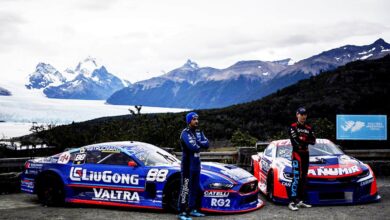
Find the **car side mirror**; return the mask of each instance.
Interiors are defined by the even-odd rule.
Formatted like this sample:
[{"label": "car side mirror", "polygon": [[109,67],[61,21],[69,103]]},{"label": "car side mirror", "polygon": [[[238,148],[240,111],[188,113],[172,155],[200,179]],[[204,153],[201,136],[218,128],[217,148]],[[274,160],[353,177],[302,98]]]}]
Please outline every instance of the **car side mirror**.
[{"label": "car side mirror", "polygon": [[128,164],[129,167],[136,167],[137,166],[136,162],[132,161],[129,161]]}]

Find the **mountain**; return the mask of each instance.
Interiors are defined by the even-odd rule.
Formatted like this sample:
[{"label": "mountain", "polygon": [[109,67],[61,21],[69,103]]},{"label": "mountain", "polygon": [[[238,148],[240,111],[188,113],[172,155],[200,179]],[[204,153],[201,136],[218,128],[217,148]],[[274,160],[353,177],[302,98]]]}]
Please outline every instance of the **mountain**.
[{"label": "mountain", "polygon": [[273,78],[275,74],[288,66],[287,62],[241,61],[225,69],[217,69],[209,67],[199,67],[195,62],[188,60],[184,65],[161,76],[138,82],[130,86],[116,92],[112,96],[107,99],[107,103],[113,104],[144,105],[166,107],[193,108],[208,108],[235,104],[246,97],[247,93],[257,88],[260,84]]},{"label": "mountain", "polygon": [[110,73],[109,73],[105,67],[97,64],[96,59],[89,57],[80,62],[79,62],[75,69],[68,68],[61,73],[49,64],[39,63],[35,72],[29,75],[29,84],[25,85],[29,89],[42,89],[45,95],[50,98],[73,99],[98,100],[107,99],[112,93],[129,85],[130,83],[121,79]]},{"label": "mountain", "polygon": [[25,84],[28,89],[40,89],[45,88],[50,85],[58,85],[65,82],[66,78],[55,68],[52,65],[44,63],[40,63],[36,66],[36,70],[28,76],[29,80],[29,84]]},{"label": "mountain", "polygon": [[374,59],[382,57],[390,53],[390,45],[382,39],[379,39],[372,44],[364,46],[348,45],[326,51],[295,63],[288,59],[270,62],[271,61],[241,61],[225,69],[217,69],[209,67],[201,68],[195,63],[189,60],[181,67],[173,70],[164,75],[139,82],[116,92],[107,99],[107,103],[114,104],[143,105],[165,107],[188,108],[196,109],[203,108],[218,108],[259,99],[289,85],[299,81],[319,74],[326,71],[332,70],[347,63],[358,60]]},{"label": "mountain", "polygon": [[[217,140],[222,141],[231,139],[233,133],[238,130],[245,132],[261,140],[269,140],[286,138],[288,125],[295,120],[295,110],[303,104],[308,110],[309,122],[315,126],[317,136],[335,140],[335,123],[337,114],[373,114],[390,115],[390,103],[384,100],[389,100],[390,78],[390,54],[383,58],[375,60],[360,60],[349,63],[334,70],[317,75],[294,84],[259,100],[219,109],[197,110],[200,117],[200,126],[212,143]],[[126,140],[136,140],[148,142],[159,146],[179,149],[179,138],[180,132],[185,126],[185,112],[177,113],[130,115],[107,117],[69,125],[59,126],[51,130],[38,134],[43,141],[64,148],[71,146],[81,146],[93,143]],[[385,141],[342,141],[343,147],[378,148],[388,148],[390,140]]]},{"label": "mountain", "polygon": [[0,96],[11,96],[11,92],[1,87],[0,88]]},{"label": "mountain", "polygon": [[277,90],[293,84],[298,81],[304,79],[314,76],[323,72],[335,69],[350,62],[358,60],[375,59],[381,58],[390,53],[390,44],[386,43],[383,39],[378,39],[373,44],[362,46],[347,45],[334,49],[330,50],[300,61],[279,72],[273,79],[252,92],[248,97],[250,98],[246,101],[254,100],[272,93]]}]

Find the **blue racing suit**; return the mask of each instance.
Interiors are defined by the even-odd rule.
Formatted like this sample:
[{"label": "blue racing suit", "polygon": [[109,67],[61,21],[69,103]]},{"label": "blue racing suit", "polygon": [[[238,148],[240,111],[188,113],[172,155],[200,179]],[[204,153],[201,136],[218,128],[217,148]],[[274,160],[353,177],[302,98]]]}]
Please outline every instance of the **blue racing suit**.
[{"label": "blue racing suit", "polygon": [[197,202],[200,190],[200,180],[199,182],[201,168],[200,153],[201,148],[207,149],[209,146],[208,140],[203,133],[199,130],[192,129],[188,127],[182,131],[180,138],[181,140],[182,155],[181,168],[181,188],[179,198],[179,212],[184,212],[189,213],[190,211],[198,208],[197,206]]}]

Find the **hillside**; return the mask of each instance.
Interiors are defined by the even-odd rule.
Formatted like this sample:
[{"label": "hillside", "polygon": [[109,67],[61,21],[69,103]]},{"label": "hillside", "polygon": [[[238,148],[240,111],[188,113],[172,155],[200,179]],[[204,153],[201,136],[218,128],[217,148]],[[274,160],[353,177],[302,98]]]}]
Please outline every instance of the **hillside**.
[{"label": "hillside", "polygon": [[[390,111],[389,94],[390,82],[390,56],[389,55],[377,60],[369,60],[352,62],[333,71],[328,72],[306,79],[266,97],[260,100],[220,109],[198,110],[201,126],[210,140],[229,140],[236,129],[247,132],[258,139],[264,140],[285,137],[287,134],[286,130],[289,124],[295,120],[295,111],[298,107],[303,105],[307,107],[311,123],[316,127],[317,136],[335,139],[335,122],[336,114],[384,114],[389,115]],[[179,147],[178,140],[181,129],[185,126],[184,119],[185,113],[168,113],[162,114],[128,115],[115,117],[101,118],[89,121],[59,127],[37,134],[40,138],[49,143],[63,148],[108,141],[133,140],[143,141],[155,144],[162,147]],[[388,147],[390,141],[370,142],[363,142],[373,147]],[[344,142],[343,145],[349,147],[358,147],[355,142]]]}]

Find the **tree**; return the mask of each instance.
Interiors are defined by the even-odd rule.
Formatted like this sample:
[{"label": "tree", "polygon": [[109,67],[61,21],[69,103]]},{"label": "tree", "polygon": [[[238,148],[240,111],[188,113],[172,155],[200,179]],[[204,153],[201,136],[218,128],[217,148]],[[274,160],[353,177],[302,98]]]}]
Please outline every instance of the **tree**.
[{"label": "tree", "polygon": [[231,141],[234,146],[255,146],[257,139],[253,137],[247,132],[243,132],[239,129],[235,131],[232,136]]}]

